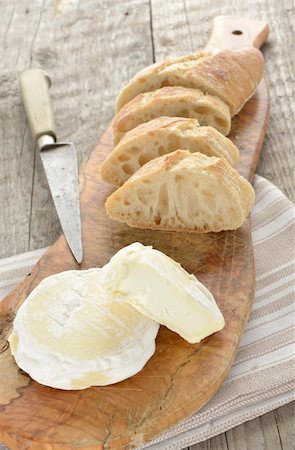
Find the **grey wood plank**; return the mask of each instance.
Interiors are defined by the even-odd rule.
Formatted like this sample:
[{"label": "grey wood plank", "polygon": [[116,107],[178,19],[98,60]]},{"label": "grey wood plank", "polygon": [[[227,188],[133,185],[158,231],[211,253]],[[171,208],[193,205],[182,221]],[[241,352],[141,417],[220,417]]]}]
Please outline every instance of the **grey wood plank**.
[{"label": "grey wood plank", "polygon": [[255,449],[264,450],[266,449],[261,428],[258,426],[256,420],[252,420],[230,430],[226,434],[228,445],[229,450],[237,450],[235,449],[244,450],[250,450]]},{"label": "grey wood plank", "polygon": [[277,425],[281,443],[283,450],[290,450],[294,449],[295,435],[295,428],[294,424],[295,416],[295,402],[293,402],[281,407],[274,411],[274,414]]},{"label": "grey wood plank", "polygon": [[245,423],[226,432],[227,441],[229,450],[235,450],[239,447],[239,450],[250,450],[254,449],[265,450],[278,450],[282,449],[280,437],[273,410],[268,413],[251,421]]},{"label": "grey wood plank", "polygon": [[28,144],[30,137],[25,120],[19,92],[18,77],[20,72],[31,64],[30,56],[34,43],[34,38],[40,22],[40,12],[42,8],[42,1],[37,1],[28,21],[24,21],[24,17],[28,17],[26,10],[27,6],[20,2],[17,6],[13,2],[1,1],[1,8],[0,45],[0,186],[0,205],[1,211],[0,218],[0,257],[8,256],[16,253],[25,252],[28,248],[29,221],[31,210],[31,203],[34,167],[34,150]]},{"label": "grey wood plank", "polygon": [[294,63],[291,56],[293,38],[292,27],[294,30],[294,12],[292,0],[285,0],[281,2],[270,1],[268,2],[252,0],[245,2],[241,0],[235,1],[213,0],[209,2],[202,0],[197,1],[191,0],[172,0],[166,3],[164,14],[161,0],[151,0],[152,12],[154,46],[156,59],[160,59],[180,55],[201,49],[206,43],[210,32],[213,17],[222,14],[233,14],[265,20],[270,23],[271,31],[269,41],[264,47],[264,52],[266,63],[266,78],[269,84],[271,104],[271,118],[257,172],[276,184],[290,199],[294,201],[294,170],[295,166],[294,147],[294,130],[293,126],[295,106],[291,99],[294,94],[294,88],[295,84],[293,79]]},{"label": "grey wood plank", "polygon": [[187,449],[183,449],[186,450],[228,450],[228,446],[225,432],[221,434],[198,444],[192,445]]},{"label": "grey wood plank", "polygon": [[[267,2],[252,0],[247,2],[239,1],[201,0],[197,2],[190,0],[172,0],[166,3],[164,14],[162,0],[152,0],[151,5],[155,60],[186,54],[200,49],[206,44],[210,31],[213,17],[222,14],[232,14],[243,15],[268,21],[271,27],[271,33],[269,41],[263,48],[266,62],[266,78],[269,84],[271,103],[271,118],[257,172],[276,184],[290,199],[294,200],[294,131],[292,127],[292,123],[294,116],[294,106],[291,102],[291,97],[294,92],[294,82],[292,84],[293,62],[291,58],[292,28],[291,23],[293,6],[291,1],[276,2],[272,1]],[[272,450],[281,448],[279,435],[280,425],[275,423],[273,412],[248,423],[245,427],[238,427],[238,431],[228,437],[228,432],[202,443],[190,447],[190,449],[214,448],[223,449],[228,442],[228,448],[233,450],[254,449],[261,449]],[[288,408],[285,418],[283,413],[288,406],[282,407],[281,417],[284,417],[284,423],[290,422],[290,412]]]},{"label": "grey wood plank", "polygon": [[[60,10],[59,17],[51,20],[51,10],[45,10],[43,18],[44,25],[41,29],[36,40],[36,48],[32,55],[33,64],[37,66],[41,65],[51,73],[54,84],[52,88],[60,138],[69,138],[75,143],[80,164],[92,149],[114,113],[114,100],[120,88],[139,68],[152,62],[152,52],[148,1],[140,0],[131,2],[121,1],[115,3],[100,2],[98,7],[92,8],[93,1],[80,2],[77,7],[74,3],[65,4],[64,8]],[[39,157],[37,156],[32,202],[32,212],[30,224],[29,248],[33,249],[42,247],[54,241],[60,233],[60,228]],[[43,45],[49,40],[50,47]],[[52,56],[48,64],[48,53]],[[132,64],[130,64],[130,55],[132,55]],[[62,29],[59,25],[62,20]]]},{"label": "grey wood plank", "polygon": [[76,146],[80,163],[85,159],[94,146],[113,114],[115,98],[120,89],[136,71],[152,62],[152,50],[149,7],[149,0],[120,0],[116,2],[99,1],[94,5],[92,0],[68,2],[59,2],[56,9],[50,0],[31,2],[17,0],[13,3],[2,0],[1,7],[2,24],[0,38],[4,44],[0,50],[0,62],[5,65],[0,72],[0,93],[1,97],[0,112],[1,121],[0,132],[1,147],[0,186],[1,212],[0,229],[1,243],[0,258],[51,244],[60,233],[60,227],[39,156],[35,152],[19,94],[18,79],[21,72],[28,67],[42,67],[51,75],[53,82],[52,93],[59,137],[72,140]]},{"label": "grey wood plank", "polygon": [[[173,55],[181,55],[202,47],[206,43],[213,16],[220,14],[232,13],[265,19],[270,22],[272,31],[269,44],[265,45],[266,74],[270,87],[272,110],[270,125],[258,171],[279,186],[290,198],[294,198],[293,185],[294,157],[294,133],[292,129],[294,106],[291,101],[294,88],[291,75],[294,71],[293,61],[290,57],[292,46],[292,21],[294,17],[292,1],[220,1],[190,0],[165,2],[158,0],[120,0],[116,2],[98,0],[95,4],[92,0],[76,1],[57,0],[55,7],[50,0],[16,1],[0,0],[1,13],[0,36],[0,117],[0,257],[6,256],[50,244],[60,232],[59,225],[38,155],[34,157],[33,146],[19,95],[18,78],[21,71],[33,65],[47,69],[53,79],[52,91],[60,138],[72,138],[77,148],[80,162],[87,156],[107,123],[112,117],[114,100],[121,86],[141,68],[152,62],[154,53],[157,60]],[[274,449],[271,440],[277,444],[279,436],[283,449],[290,449],[294,439],[292,420],[294,406],[286,405],[264,419],[254,419],[241,433],[232,434],[228,433],[191,447],[191,449],[222,449],[234,442],[236,449],[243,449],[243,437],[254,448]],[[153,46],[151,40],[151,28],[153,32]]]}]

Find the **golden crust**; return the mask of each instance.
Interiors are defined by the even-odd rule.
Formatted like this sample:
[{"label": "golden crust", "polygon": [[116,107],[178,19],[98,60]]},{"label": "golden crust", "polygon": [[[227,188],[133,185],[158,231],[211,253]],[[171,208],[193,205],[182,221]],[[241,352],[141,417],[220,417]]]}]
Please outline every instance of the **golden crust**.
[{"label": "golden crust", "polygon": [[206,95],[200,90],[175,86],[170,87],[164,87],[155,91],[140,94],[124,106],[116,115],[113,122],[113,128],[114,144],[118,143],[125,133],[136,127],[142,123],[147,122],[161,116],[174,116],[195,118],[203,125],[212,126],[225,135],[229,134],[230,128],[231,120],[229,107],[221,100],[217,96]]},{"label": "golden crust", "polygon": [[217,96],[230,106],[232,116],[236,115],[242,108],[243,106],[254,93],[263,75],[264,64],[264,60],[261,52],[255,48],[250,48],[245,50],[237,51],[225,50],[217,53],[208,58],[201,60],[196,68],[187,72],[187,77],[191,84],[206,92]]},{"label": "golden crust", "polygon": [[197,119],[190,119],[179,117],[160,116],[150,121],[141,124],[136,127],[125,134],[125,136],[121,139],[120,143],[124,143],[133,137],[137,136],[142,133],[151,133],[155,132],[159,129],[163,129],[167,127],[176,126],[182,123],[186,123],[186,121],[193,121],[197,127],[199,124]]},{"label": "golden crust", "polygon": [[106,211],[110,218],[126,223],[133,227],[163,230],[197,232],[199,233],[212,232],[239,228],[249,213],[254,201],[254,191],[250,183],[240,176],[236,170],[229,165],[225,159],[221,158],[209,157],[200,153],[192,153],[182,150],[178,150],[170,154],[152,160],[141,168],[106,200]]},{"label": "golden crust", "polygon": [[207,93],[218,96],[230,106],[232,116],[238,113],[241,108],[254,93],[263,75],[264,62],[263,57],[260,51],[254,48],[249,48],[238,51],[224,50],[213,53],[205,52],[201,52],[183,57],[163,61],[146,68],[133,77],[129,84],[124,88],[118,98],[116,111],[118,111],[128,102],[141,93],[155,90],[165,86],[180,86],[200,89]]},{"label": "golden crust", "polygon": [[[212,53],[209,52],[201,51],[196,53],[176,58],[171,58],[153,64],[141,70],[132,78],[127,86],[122,90],[117,99],[116,106],[116,113],[127,103],[139,94],[146,92],[153,91],[162,87],[170,85],[167,79],[161,80],[161,72],[170,66],[177,64],[195,61],[208,56]],[[156,78],[158,74],[159,79]]]},{"label": "golden crust", "polygon": [[188,150],[191,152],[200,152],[209,156],[224,157],[230,164],[235,167],[239,156],[239,152],[235,145],[228,139],[212,127],[200,127],[197,120],[193,119],[174,117],[158,117],[158,118],[138,126],[126,134],[101,165],[100,170],[103,181],[117,186],[121,185],[144,164],[153,159],[164,154],[170,153],[180,148]]}]

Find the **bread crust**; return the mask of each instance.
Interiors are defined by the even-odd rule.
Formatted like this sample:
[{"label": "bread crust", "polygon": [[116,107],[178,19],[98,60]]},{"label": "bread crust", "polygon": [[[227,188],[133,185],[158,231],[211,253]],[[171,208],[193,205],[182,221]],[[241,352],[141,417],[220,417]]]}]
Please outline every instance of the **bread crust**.
[{"label": "bread crust", "polygon": [[180,148],[194,152],[200,152],[209,156],[224,157],[235,168],[239,157],[239,152],[236,146],[228,139],[212,127],[201,127],[196,119],[192,119],[176,117],[165,117],[160,117],[138,126],[126,134],[101,165],[100,172],[102,179],[106,182],[117,186],[121,185],[144,164],[155,158],[164,154],[170,153]]},{"label": "bread crust", "polygon": [[257,48],[247,48],[240,50],[223,50],[216,52],[201,52],[183,57],[166,60],[148,67],[143,70],[133,77],[127,86],[123,89],[118,98],[116,109],[117,112],[127,103],[139,94],[146,92],[153,91],[164,86],[181,86],[199,89],[209,94],[218,96],[222,100],[227,103],[230,108],[232,117],[238,113],[243,106],[254,93],[263,75],[264,61],[262,54]]},{"label": "bread crust", "polygon": [[264,59],[262,53],[255,48],[251,48],[239,51],[226,50],[217,53],[211,57],[202,59],[196,68],[187,72],[187,76],[192,84],[205,92],[217,96],[229,105],[232,116],[236,115],[255,92],[257,87],[263,76],[264,64]]},{"label": "bread crust", "polygon": [[226,136],[230,131],[231,119],[229,107],[221,100],[217,96],[206,95],[201,91],[197,89],[187,88],[176,86],[166,87],[150,92],[140,94],[124,106],[116,115],[113,121],[113,137],[115,146],[119,142],[126,133],[142,123],[147,122],[161,116],[174,116],[194,118],[198,120],[201,125],[212,126]]},{"label": "bread crust", "polygon": [[200,153],[193,153],[183,150],[178,150],[172,153],[152,160],[141,168],[107,199],[105,206],[107,214],[110,218],[127,224],[132,227],[147,229],[204,233],[235,229],[241,226],[249,213],[254,201],[255,193],[250,183],[242,177],[222,158],[209,157]]}]

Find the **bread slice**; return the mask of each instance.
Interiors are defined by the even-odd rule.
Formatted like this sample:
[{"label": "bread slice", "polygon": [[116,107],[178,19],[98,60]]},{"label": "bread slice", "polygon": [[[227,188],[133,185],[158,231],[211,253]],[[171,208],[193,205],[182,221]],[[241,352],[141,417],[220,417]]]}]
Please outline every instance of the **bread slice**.
[{"label": "bread slice", "polygon": [[[116,113],[127,103],[139,94],[155,90],[165,86],[174,85],[184,86],[180,82],[180,76],[178,83],[172,82],[172,79],[168,78],[169,69],[176,64],[180,66],[183,72],[185,69],[195,65],[200,58],[211,56],[212,52],[201,51],[193,54],[186,55],[181,57],[172,58],[161,61],[148,66],[138,72],[123,89],[119,95],[116,102]],[[165,75],[163,72],[166,70]]]},{"label": "bread slice", "polygon": [[225,50],[220,52],[209,58],[202,59],[198,66],[187,72],[187,78],[189,81],[189,85],[196,87],[207,93],[217,96],[229,105],[232,116],[236,115],[253,95],[262,78],[264,69],[264,59],[262,54],[257,48],[251,48],[238,51]]},{"label": "bread slice", "polygon": [[239,152],[236,146],[228,139],[212,127],[200,127],[197,120],[193,119],[174,117],[160,117],[140,125],[128,132],[125,136],[108,156],[101,166],[100,171],[103,181],[117,186],[121,185],[144,164],[153,159],[160,156],[174,151],[180,148],[194,152],[200,152],[210,156],[223,157],[228,161],[231,166],[235,167],[239,157]]},{"label": "bread slice", "polygon": [[201,52],[183,57],[167,60],[157,64],[152,65],[143,70],[133,77],[129,84],[123,89],[118,98],[116,110],[118,111],[127,103],[140,93],[153,91],[164,86],[181,86],[199,89],[206,93],[217,96],[229,105],[232,116],[238,113],[245,103],[254,93],[263,75],[264,64],[264,60],[260,51],[255,48],[248,48],[240,50],[223,50],[214,53],[206,52]]},{"label": "bread slice", "polygon": [[215,128],[226,136],[230,132],[231,119],[229,107],[221,100],[217,96],[206,95],[199,90],[195,89],[173,86],[175,87],[164,87],[155,91],[140,94],[123,107],[115,117],[113,123],[113,130],[114,144],[118,143],[125,133],[141,124],[154,119],[160,116],[183,117],[195,118],[199,121],[200,125],[211,126]]},{"label": "bread slice", "polygon": [[130,178],[108,198],[105,205],[108,216],[112,219],[126,223],[131,227],[151,229],[195,232],[202,233],[236,229],[240,227],[249,213],[254,201],[254,191],[250,183],[246,180],[222,158],[209,157],[200,153],[193,153],[183,150],[178,150],[168,155],[164,155],[147,163]]}]

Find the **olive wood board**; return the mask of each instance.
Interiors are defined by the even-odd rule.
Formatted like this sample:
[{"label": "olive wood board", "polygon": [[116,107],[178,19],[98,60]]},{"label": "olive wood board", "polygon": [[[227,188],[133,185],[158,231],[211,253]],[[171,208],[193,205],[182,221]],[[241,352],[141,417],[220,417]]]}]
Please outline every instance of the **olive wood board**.
[{"label": "olive wood board", "polygon": [[[84,255],[84,262],[78,267],[62,236],[53,244],[19,286],[0,303],[0,440],[12,449],[50,450],[77,449],[89,450],[112,449],[128,449],[143,445],[157,435],[195,412],[211,399],[224,380],[231,366],[250,312],[255,288],[255,271],[249,218],[238,230],[216,233],[198,234],[142,230],[134,229],[108,219],[105,213],[104,202],[113,189],[99,179],[99,165],[112,148],[112,137],[110,126],[80,170],[81,211]],[[205,339],[199,344],[192,345],[165,327],[161,327],[158,335],[156,352],[141,372],[123,382],[103,387],[94,387],[79,391],[63,391],[40,385],[17,367],[10,352],[7,340],[17,309],[36,285],[45,277],[65,270],[103,266],[121,248],[135,241],[150,245],[170,256],[207,286],[213,294],[225,317],[225,326],[223,330]],[[240,150],[241,154],[238,171],[251,182],[255,171],[268,121],[269,103],[266,84],[263,79],[255,94],[233,120],[230,137]],[[262,22],[231,16],[220,16],[215,18],[211,37],[206,49],[228,48],[235,49],[253,45],[259,48],[268,37],[268,25]]]}]

